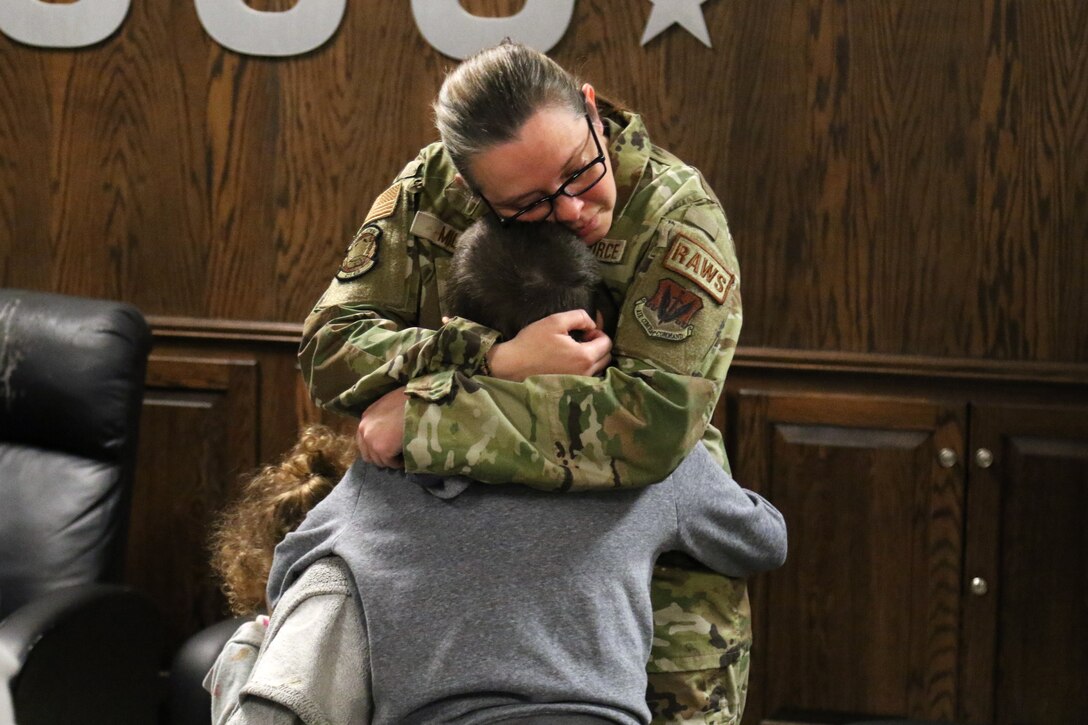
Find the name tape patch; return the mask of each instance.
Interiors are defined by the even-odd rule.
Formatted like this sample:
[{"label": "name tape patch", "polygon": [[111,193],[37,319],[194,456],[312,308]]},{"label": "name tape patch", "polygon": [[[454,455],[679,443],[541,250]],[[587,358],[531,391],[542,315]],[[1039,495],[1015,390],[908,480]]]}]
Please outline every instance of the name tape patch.
[{"label": "name tape patch", "polygon": [[461,232],[441,220],[437,217],[427,212],[417,211],[413,219],[410,229],[411,234],[430,241],[448,252],[453,252]]},{"label": "name tape patch", "polygon": [[591,251],[599,262],[607,264],[619,264],[622,260],[626,246],[627,240],[601,239],[590,247]]},{"label": "name tape patch", "polygon": [[719,262],[714,254],[702,244],[682,233],[677,232],[663,262],[665,268],[686,278],[698,285],[720,304],[724,302],[730,289],[735,283],[736,277]]}]

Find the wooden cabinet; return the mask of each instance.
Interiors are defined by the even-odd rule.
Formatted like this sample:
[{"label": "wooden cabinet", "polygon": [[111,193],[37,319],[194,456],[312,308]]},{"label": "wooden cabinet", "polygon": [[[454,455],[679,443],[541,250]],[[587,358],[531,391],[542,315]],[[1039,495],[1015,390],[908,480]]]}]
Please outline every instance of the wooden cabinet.
[{"label": "wooden cabinet", "polygon": [[790,549],[786,566],[752,581],[755,640],[749,699],[744,722],[831,723],[886,716],[979,723],[1088,723],[1088,589],[1088,403],[1082,383],[1042,392],[1035,384],[991,386],[983,380],[961,387],[954,380],[856,376],[797,370],[784,374],[741,374],[729,385],[727,427],[734,470],[739,481],[770,498],[787,519]]},{"label": "wooden cabinet", "polygon": [[1088,543],[1088,406],[978,405],[971,408],[969,472],[969,517],[967,523],[962,671],[963,693],[960,711],[971,722],[1022,723],[1088,723]]}]

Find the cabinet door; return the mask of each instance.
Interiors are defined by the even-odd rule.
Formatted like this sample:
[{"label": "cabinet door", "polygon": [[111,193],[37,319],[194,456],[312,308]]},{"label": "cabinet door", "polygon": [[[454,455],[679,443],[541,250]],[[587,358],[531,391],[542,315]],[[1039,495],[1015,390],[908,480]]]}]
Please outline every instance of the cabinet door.
[{"label": "cabinet door", "polygon": [[971,410],[971,450],[968,498],[967,558],[965,566],[964,641],[962,717],[970,722],[1017,723],[1026,725],[1088,722],[1088,554],[1088,407],[973,406]]},{"label": "cabinet door", "polygon": [[755,638],[747,724],[789,712],[796,719],[829,722],[845,712],[865,717],[886,715],[951,719],[955,712],[961,557],[965,409],[912,399],[797,393],[742,393],[737,403],[736,469],[741,483],[764,493],[786,516],[790,555],[784,567],[752,583]]}]

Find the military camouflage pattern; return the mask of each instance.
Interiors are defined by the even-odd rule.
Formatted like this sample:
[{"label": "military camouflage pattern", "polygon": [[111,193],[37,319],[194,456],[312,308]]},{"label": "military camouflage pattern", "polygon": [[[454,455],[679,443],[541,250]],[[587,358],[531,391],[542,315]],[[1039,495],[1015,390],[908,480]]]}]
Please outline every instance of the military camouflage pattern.
[{"label": "military camouflage pattern", "polygon": [[[655,569],[651,592],[654,614],[654,638],[648,665],[649,683],[647,698],[655,722],[699,722],[734,725],[739,722],[746,701],[752,639],[751,614],[745,582],[673,564],[672,558],[682,561],[677,555],[668,554]],[[716,650],[711,654],[707,649],[707,642]]]},{"label": "military camouflage pattern", "polygon": [[711,725],[737,725],[741,720],[747,695],[749,652],[745,649],[741,659],[734,665],[727,668],[686,672],[650,673],[648,677],[647,702],[652,714],[652,723],[707,723]]},{"label": "military camouflage pattern", "polygon": [[[465,475],[484,482],[519,482],[549,490],[580,490],[647,485],[664,479],[700,438],[727,469],[721,435],[709,422],[731,362],[742,323],[739,272],[732,240],[722,208],[699,172],[652,144],[638,115],[614,112],[605,116],[617,196],[612,228],[596,248],[612,314],[613,365],[603,377],[546,375],[515,383],[479,374],[487,351],[499,340],[495,331],[457,318],[443,325],[442,297],[450,258],[458,234],[485,211],[479,199],[455,181],[455,170],[440,143],[429,145],[397,177],[363,224],[378,239],[374,265],[350,280],[334,279],[305,324],[299,363],[312,396],[320,406],[354,416],[391,389],[408,386],[403,447],[406,470]],[[722,595],[747,602],[745,584],[702,572],[679,570],[665,589],[655,582],[655,607],[664,618],[678,617],[658,638],[651,667],[667,673],[718,667],[751,638],[749,626],[719,610]],[[739,657],[726,677],[746,684],[746,657]],[[722,709],[738,712],[743,703],[727,693]],[[682,614],[709,624],[683,628]]]}]

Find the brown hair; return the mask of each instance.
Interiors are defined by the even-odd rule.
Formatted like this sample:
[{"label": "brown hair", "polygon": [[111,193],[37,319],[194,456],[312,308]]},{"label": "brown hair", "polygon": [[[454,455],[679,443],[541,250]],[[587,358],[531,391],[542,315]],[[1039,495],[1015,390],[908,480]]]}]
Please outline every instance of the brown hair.
[{"label": "brown hair", "polygon": [[444,145],[459,172],[468,179],[468,165],[473,156],[496,145],[512,140],[530,117],[541,109],[566,107],[578,116],[586,110],[579,80],[544,54],[521,44],[508,40],[498,45],[481,51],[462,62],[445,79],[434,105],[436,125]]},{"label": "brown hair", "polygon": [[265,590],[275,547],[287,534],[297,528],[308,512],[328,494],[349,468],[357,453],[353,439],[319,424],[304,429],[301,437],[278,463],[264,467],[245,484],[236,501],[225,510],[215,525],[211,539],[212,567],[220,579],[231,610],[238,615],[247,615],[263,609],[265,605]]}]

